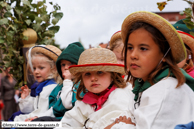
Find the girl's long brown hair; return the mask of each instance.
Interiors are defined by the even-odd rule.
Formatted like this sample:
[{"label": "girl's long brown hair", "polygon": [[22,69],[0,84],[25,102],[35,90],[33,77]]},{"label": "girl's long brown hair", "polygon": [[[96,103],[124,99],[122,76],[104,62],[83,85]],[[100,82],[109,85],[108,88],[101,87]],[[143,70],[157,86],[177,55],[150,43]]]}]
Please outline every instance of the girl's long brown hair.
[{"label": "girl's long brown hair", "polygon": [[[133,82],[132,82],[134,85],[134,81],[138,78],[133,77],[130,72],[131,71],[127,71],[127,47],[129,35],[136,30],[142,28],[149,32],[152,36],[153,39],[160,49],[164,56],[166,52],[167,52],[170,47],[169,44],[161,32],[157,29],[151,25],[143,22],[137,22],[133,24],[128,32],[127,37],[125,42],[124,40],[124,49],[123,47],[124,56],[125,70],[128,74],[128,77],[132,76],[131,77]],[[172,55],[171,50],[170,50],[164,59],[165,59],[165,62],[162,61],[154,71],[150,73],[148,77],[148,81],[153,85],[154,83],[154,79],[157,74],[160,70],[165,68],[168,64],[170,70],[174,75],[177,78],[178,82],[177,87],[181,86],[185,81],[185,78],[181,71],[178,67]],[[170,73],[169,74],[170,76]]]}]

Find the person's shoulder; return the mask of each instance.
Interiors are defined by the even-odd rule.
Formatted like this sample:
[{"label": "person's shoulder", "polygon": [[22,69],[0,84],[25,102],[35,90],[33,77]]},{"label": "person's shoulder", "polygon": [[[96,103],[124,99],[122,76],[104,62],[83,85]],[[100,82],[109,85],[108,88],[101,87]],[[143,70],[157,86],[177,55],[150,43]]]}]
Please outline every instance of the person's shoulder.
[{"label": "person's shoulder", "polygon": [[52,83],[54,84],[49,84],[44,87],[55,87],[59,84],[55,83]]},{"label": "person's shoulder", "polygon": [[186,91],[191,90],[189,86],[185,83],[184,82],[181,86],[180,85],[177,89],[178,81],[176,78],[172,77],[167,77],[163,79],[157,83],[152,86],[154,88],[160,89],[163,90],[161,89],[175,90],[175,89],[178,90],[188,90]]},{"label": "person's shoulder", "polygon": [[64,84],[57,84],[57,86],[53,89],[52,93],[58,92],[57,93],[62,89],[63,85]]},{"label": "person's shoulder", "polygon": [[57,84],[55,88],[54,89],[54,90],[61,89],[62,89],[63,85],[64,84]]},{"label": "person's shoulder", "polygon": [[160,86],[164,85],[163,86],[169,87],[173,88],[171,87],[175,88],[177,86],[178,82],[178,80],[176,78],[172,77],[166,77],[164,78],[155,84],[154,85]]},{"label": "person's shoulder", "polygon": [[78,100],[75,102],[75,106],[74,107],[81,110],[87,110],[85,109],[92,110],[93,112],[93,107],[89,104],[82,102],[84,101]]},{"label": "person's shoulder", "polygon": [[132,92],[129,87],[124,87],[126,88],[117,88],[113,91],[111,92],[110,97],[119,97],[117,96],[124,97],[131,97],[133,93]]},{"label": "person's shoulder", "polygon": [[58,85],[56,84],[51,84],[44,86],[42,90],[42,92],[48,92],[48,90],[51,94],[51,91]]}]

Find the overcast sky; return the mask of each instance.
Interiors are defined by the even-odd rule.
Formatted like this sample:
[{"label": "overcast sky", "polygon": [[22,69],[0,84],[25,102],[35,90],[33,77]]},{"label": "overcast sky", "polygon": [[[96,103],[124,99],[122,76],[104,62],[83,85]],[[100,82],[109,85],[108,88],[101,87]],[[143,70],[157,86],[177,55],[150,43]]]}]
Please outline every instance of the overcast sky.
[{"label": "overcast sky", "polygon": [[[61,11],[64,13],[63,18],[59,22],[60,29],[58,33],[56,33],[55,39],[57,44],[60,44],[61,49],[65,47],[70,43],[78,41],[79,37],[85,48],[89,48],[89,43],[93,46],[97,46],[101,42],[107,43],[111,38],[112,34],[121,29],[121,25],[124,19],[131,13],[137,11],[144,11],[159,12],[159,10],[156,3],[162,0],[70,0],[49,0],[55,2],[53,3],[58,3],[61,7]],[[181,0],[176,0],[168,2],[168,3],[163,11],[182,11],[189,6],[185,1]],[[48,4],[48,11],[52,10],[51,9]]]}]

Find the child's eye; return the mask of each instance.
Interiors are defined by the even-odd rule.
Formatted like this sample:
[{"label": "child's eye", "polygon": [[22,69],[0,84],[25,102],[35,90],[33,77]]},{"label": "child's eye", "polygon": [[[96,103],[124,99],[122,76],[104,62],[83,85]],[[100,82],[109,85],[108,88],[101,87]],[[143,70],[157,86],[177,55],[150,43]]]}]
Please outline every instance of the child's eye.
[{"label": "child's eye", "polygon": [[65,64],[61,64],[61,66],[65,66]]},{"label": "child's eye", "polygon": [[133,47],[129,46],[126,48],[129,50],[133,50]]},{"label": "child's eye", "polygon": [[44,69],[44,67],[40,67],[40,69]]},{"label": "child's eye", "polygon": [[98,76],[99,75],[103,74],[103,72],[101,71],[97,71]]},{"label": "child's eye", "polygon": [[149,50],[146,48],[142,47],[140,49],[143,51]]},{"label": "child's eye", "polygon": [[88,72],[83,75],[87,76],[90,76],[92,74]]}]

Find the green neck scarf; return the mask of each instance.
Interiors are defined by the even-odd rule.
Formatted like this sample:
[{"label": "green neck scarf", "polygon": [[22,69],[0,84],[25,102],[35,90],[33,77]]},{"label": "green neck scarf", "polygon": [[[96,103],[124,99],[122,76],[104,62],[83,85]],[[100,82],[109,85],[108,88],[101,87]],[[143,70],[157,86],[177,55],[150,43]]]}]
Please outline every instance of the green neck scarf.
[{"label": "green neck scarf", "polygon": [[[135,96],[134,100],[137,101],[139,96],[139,92],[140,93],[144,91],[150,87],[151,87],[151,84],[147,81],[144,82],[143,80],[139,81],[138,80],[140,79],[136,79],[134,83],[135,86],[133,90],[132,91],[135,95]],[[166,67],[157,74],[154,79],[154,84],[158,82],[162,79],[168,76],[169,72],[169,68],[167,67]],[[182,69],[181,70],[181,71],[185,77],[186,81],[185,83],[194,91],[194,79],[189,75]],[[170,77],[174,77],[175,78],[174,74],[171,71],[170,73]]]}]

